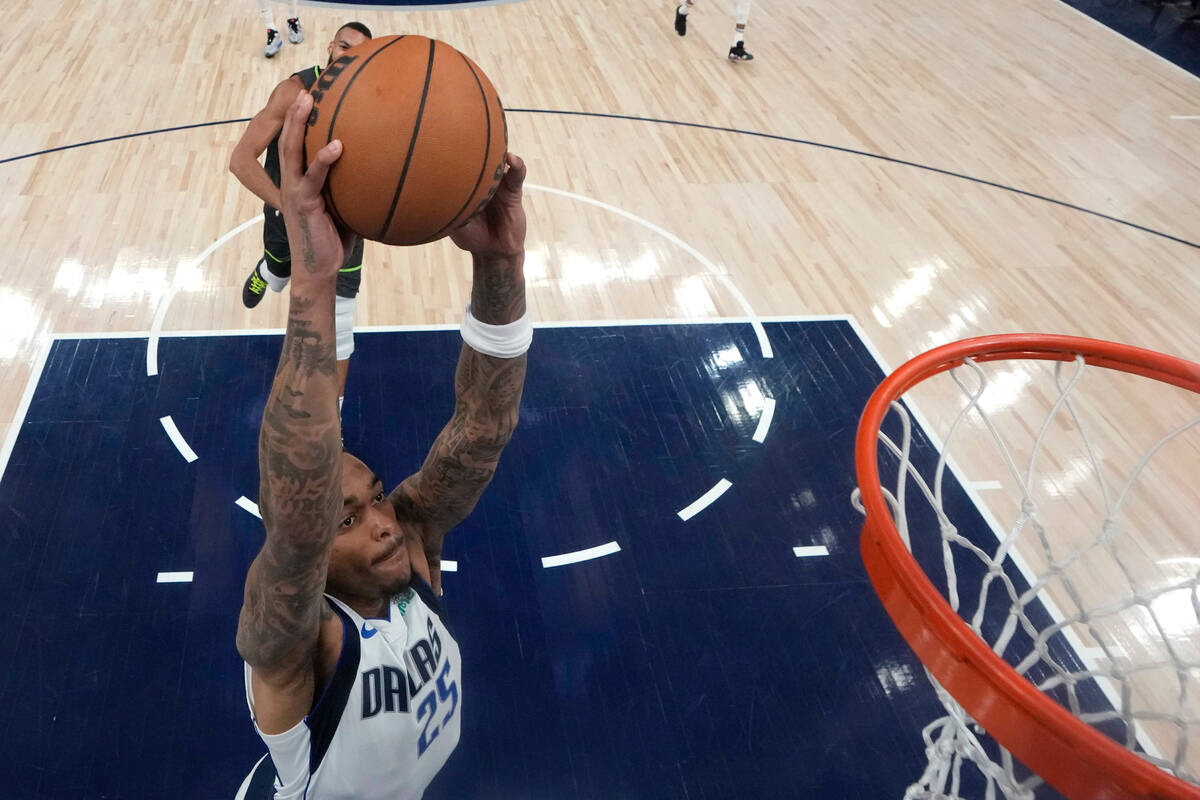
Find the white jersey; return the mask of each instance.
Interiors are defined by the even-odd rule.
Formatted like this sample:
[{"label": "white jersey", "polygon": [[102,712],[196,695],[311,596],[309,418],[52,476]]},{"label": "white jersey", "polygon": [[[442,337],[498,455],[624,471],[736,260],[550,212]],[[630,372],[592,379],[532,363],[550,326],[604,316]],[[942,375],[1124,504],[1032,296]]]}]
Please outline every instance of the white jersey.
[{"label": "white jersey", "polygon": [[[274,800],[417,800],[451,754],[460,739],[462,708],[461,660],[459,650],[443,621],[440,601],[425,582],[415,577],[411,586],[388,602],[389,619],[364,619],[341,601],[325,595],[343,624],[342,652],[330,681],[309,715],[287,732],[278,735],[260,734],[274,763]],[[245,669],[247,699],[254,717],[249,665]],[[248,777],[240,796],[247,796]]]}]

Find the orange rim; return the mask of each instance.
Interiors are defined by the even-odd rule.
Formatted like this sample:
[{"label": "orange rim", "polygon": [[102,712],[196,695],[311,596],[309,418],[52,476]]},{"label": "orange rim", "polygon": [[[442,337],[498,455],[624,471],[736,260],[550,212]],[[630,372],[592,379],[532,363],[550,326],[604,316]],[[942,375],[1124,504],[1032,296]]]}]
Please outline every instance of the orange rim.
[{"label": "orange rim", "polygon": [[1019,334],[979,337],[947,344],[913,358],[888,376],[873,393],[866,406],[857,431],[855,452],[857,479],[866,516],[859,545],[864,563],[878,595],[905,640],[938,681],[990,735],[1061,793],[1074,800],[1200,800],[1200,789],[1153,765],[1073,716],[1012,669],[952,610],[903,544],[884,500],[878,470],[878,432],[891,404],[917,383],[959,365],[968,357],[978,361],[1021,359],[1072,361],[1081,354],[1087,364],[1147,377],[1200,394],[1200,365],[1156,352],[1100,340],[1047,334]]}]

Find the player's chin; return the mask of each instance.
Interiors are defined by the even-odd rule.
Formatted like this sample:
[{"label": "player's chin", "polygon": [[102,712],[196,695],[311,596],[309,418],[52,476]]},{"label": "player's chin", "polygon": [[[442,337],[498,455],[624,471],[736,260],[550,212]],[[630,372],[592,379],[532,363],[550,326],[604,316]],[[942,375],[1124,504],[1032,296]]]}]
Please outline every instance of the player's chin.
[{"label": "player's chin", "polygon": [[405,558],[390,559],[381,569],[377,569],[383,590],[389,595],[397,594],[407,588],[411,580],[411,567],[409,559]]}]

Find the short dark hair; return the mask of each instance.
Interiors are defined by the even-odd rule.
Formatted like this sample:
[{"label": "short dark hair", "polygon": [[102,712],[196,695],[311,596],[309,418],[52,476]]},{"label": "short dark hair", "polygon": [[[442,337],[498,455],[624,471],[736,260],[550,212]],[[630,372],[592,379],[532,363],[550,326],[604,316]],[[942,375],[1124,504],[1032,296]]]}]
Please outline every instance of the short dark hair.
[{"label": "short dark hair", "polygon": [[370,29],[363,23],[356,21],[351,21],[341,26],[336,33],[338,33],[347,28],[357,31],[369,39],[373,38]]}]

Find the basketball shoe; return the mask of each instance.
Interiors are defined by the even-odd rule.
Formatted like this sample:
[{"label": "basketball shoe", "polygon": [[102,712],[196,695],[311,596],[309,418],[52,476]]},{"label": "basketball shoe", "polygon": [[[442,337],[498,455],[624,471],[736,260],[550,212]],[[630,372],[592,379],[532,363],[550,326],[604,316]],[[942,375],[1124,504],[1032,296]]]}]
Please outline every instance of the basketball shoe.
[{"label": "basketball shoe", "polygon": [[268,29],[267,34],[267,41],[263,53],[266,58],[273,58],[279,52],[282,47],[282,41],[277,30],[272,29]]},{"label": "basketball shoe", "polygon": [[686,36],[687,28],[687,15],[682,12],[682,5],[676,8],[674,26],[675,30],[679,36]]},{"label": "basketball shoe", "polygon": [[289,32],[289,41],[293,44],[301,44],[304,40],[304,35],[302,27],[298,18],[292,18],[287,20]]},{"label": "basketball shoe", "polygon": [[242,301],[244,306],[249,309],[255,308],[262,300],[268,287],[268,283],[261,275],[258,263],[255,267],[246,280],[243,287]]},{"label": "basketball shoe", "polygon": [[728,59],[735,62],[742,61],[749,61],[754,59],[753,55],[745,50],[743,42],[738,42],[735,46],[731,47],[728,54]]}]

